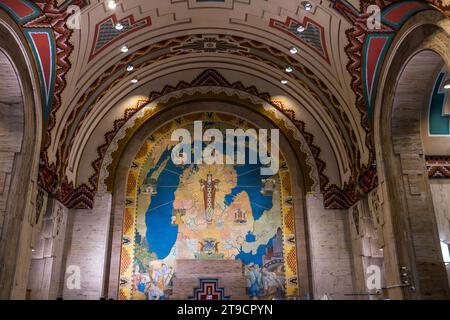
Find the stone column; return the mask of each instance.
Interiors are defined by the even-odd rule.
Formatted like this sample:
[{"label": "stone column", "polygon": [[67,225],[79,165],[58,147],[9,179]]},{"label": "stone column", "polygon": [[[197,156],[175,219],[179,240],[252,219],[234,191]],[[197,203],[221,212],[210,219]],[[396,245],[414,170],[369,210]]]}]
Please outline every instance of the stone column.
[{"label": "stone column", "polygon": [[382,297],[377,295],[377,289],[368,288],[367,283],[368,277],[372,275],[374,271],[368,267],[378,267],[380,272],[380,285],[379,289],[381,294],[381,288],[385,285],[384,278],[384,263],[382,243],[378,238],[380,223],[378,216],[372,213],[369,207],[367,198],[362,198],[356,205],[349,209],[350,232],[352,241],[354,272],[353,276],[354,280],[354,286],[360,300],[374,300]]},{"label": "stone column", "polygon": [[[439,240],[445,243],[450,246],[450,179],[430,179],[430,185],[432,194],[436,217],[439,236]],[[450,264],[446,264],[447,276],[450,287]]]},{"label": "stone column", "polygon": [[[395,92],[386,92],[385,101],[392,99],[392,110],[387,113],[392,118],[383,124],[386,128],[383,132],[383,164],[388,194],[386,199],[389,203],[397,253],[400,268],[407,267],[407,281],[411,286],[403,287],[403,294],[406,298],[415,299],[442,299],[450,297],[447,277],[442,258],[436,221],[424,154],[424,149],[421,133],[421,110],[429,104],[429,95],[433,84],[431,79],[435,79],[436,73],[442,62],[442,58],[432,50],[424,50],[417,54],[405,46],[402,50],[409,50],[412,58],[399,73],[400,77],[396,80]],[[405,274],[405,270],[396,269],[398,273]],[[418,47],[422,46],[423,42],[417,43]],[[410,56],[407,51],[404,57]],[[415,39],[421,39],[421,34]],[[406,281],[404,276],[401,281]]]},{"label": "stone column", "polygon": [[[112,207],[112,213],[111,217],[112,221],[111,226],[112,226],[111,235],[111,243],[109,259],[109,267],[108,286],[107,299],[118,299],[119,288],[120,266],[120,259],[122,243],[123,220],[125,208],[125,200],[121,198],[115,198],[114,203]],[[125,184],[118,184],[115,193],[115,197],[118,197],[118,194],[125,195]]]},{"label": "stone column", "polygon": [[449,286],[440,248],[439,238],[430,187],[428,181],[424,157],[416,150],[407,150],[408,146],[412,146],[405,139],[403,144],[393,142],[400,155],[401,179],[398,183],[402,183],[404,198],[391,199],[395,201],[404,201],[403,212],[391,212],[395,215],[397,222],[395,226],[398,246],[403,253],[400,267],[406,266],[410,271],[410,280],[417,291],[409,293],[411,298],[428,299],[440,299],[449,297]]},{"label": "stone column", "polygon": [[352,280],[352,252],[348,226],[347,210],[329,210],[324,208],[323,201],[323,195],[310,195],[306,195],[307,203],[307,211],[309,231],[310,253],[314,299],[320,299],[324,294],[328,294],[332,299],[353,299],[353,296],[348,295],[354,292]]},{"label": "stone column", "polygon": [[79,300],[97,300],[104,297],[104,285],[106,273],[106,263],[109,240],[109,235],[112,194],[106,193],[104,194],[98,194],[95,198],[94,208],[91,210],[84,210],[74,209],[70,210],[67,231],[68,235],[66,241],[66,246],[65,250],[67,254],[65,266],[65,270],[74,270],[79,269],[80,273],[80,281],[81,287],[72,289],[67,286],[67,282],[70,281],[75,274],[66,273],[63,294],[63,298],[66,300],[74,299]]},{"label": "stone column", "polygon": [[[27,298],[27,285],[30,266],[34,235],[37,231],[42,220],[46,206],[47,200],[47,196],[45,192],[37,187],[35,180],[27,181],[24,177],[16,182],[21,185],[21,188],[30,190],[27,192],[19,192],[15,197],[20,200],[13,201],[20,207],[19,211],[13,210],[9,212],[8,224],[10,228],[4,229],[0,239],[1,248],[6,250],[8,256],[4,258],[0,253],[0,260],[1,264],[0,273],[0,295],[1,299],[14,299],[22,300]],[[18,213],[13,216],[12,213]]]},{"label": "stone column", "polygon": [[36,238],[31,258],[31,263],[28,281],[29,298],[36,300],[54,300],[61,296],[63,284],[63,278],[64,272],[62,269],[62,265],[65,235],[68,211],[62,204],[53,199],[49,199],[46,212],[42,220],[40,231]]},{"label": "stone column", "polygon": [[450,179],[429,179],[435,211],[436,217],[439,236],[439,240],[450,244]]}]

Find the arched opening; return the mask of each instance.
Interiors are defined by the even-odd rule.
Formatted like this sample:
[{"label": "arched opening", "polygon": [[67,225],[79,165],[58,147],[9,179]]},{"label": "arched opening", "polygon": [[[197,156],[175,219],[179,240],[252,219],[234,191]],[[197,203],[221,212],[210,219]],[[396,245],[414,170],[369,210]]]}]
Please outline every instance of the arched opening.
[{"label": "arched opening", "polygon": [[410,29],[395,49],[396,53],[391,58],[389,66],[386,70],[386,78],[381,88],[379,109],[375,116],[375,141],[379,157],[378,164],[381,185],[384,190],[386,209],[384,233],[387,250],[389,275],[388,288],[397,291],[390,296],[412,299],[440,299],[449,297],[449,285],[441,250],[436,213],[437,209],[434,205],[426,164],[427,144],[429,149],[430,139],[425,131],[430,103],[437,77],[448,61],[448,51],[442,41],[445,37],[448,44],[448,34],[433,25],[422,25],[414,29]]},{"label": "arched opening", "polygon": [[[64,289],[63,299],[76,299],[80,298],[95,299],[102,297],[110,299],[118,299],[120,285],[131,283],[126,279],[120,279],[121,266],[122,232],[124,221],[125,206],[129,201],[125,198],[128,175],[134,158],[142,145],[151,134],[165,123],[172,122],[181,117],[191,113],[202,113],[220,112],[233,115],[262,128],[280,128],[286,142],[282,147],[291,173],[292,193],[295,210],[295,222],[297,254],[298,279],[290,278],[293,284],[297,280],[300,291],[298,296],[302,299],[319,299],[325,295],[334,299],[348,299],[353,290],[351,275],[351,259],[348,240],[345,233],[348,221],[348,211],[344,209],[326,209],[320,182],[321,156],[310,134],[311,122],[294,121],[291,117],[284,113],[285,105],[272,104],[254,94],[254,88],[251,95],[240,90],[217,86],[206,86],[165,93],[162,97],[149,101],[134,92],[118,104],[117,109],[121,114],[132,105],[140,108],[120,122],[120,129],[107,133],[109,140],[102,147],[102,154],[97,163],[99,167],[98,186],[92,209],[70,209],[68,225],[68,252],[64,262],[65,266],[79,266],[86,280],[82,289],[70,290]],[[85,233],[90,234],[90,242],[85,241]],[[328,152],[326,156],[335,157],[334,152]],[[331,241],[327,239],[330,234],[336,237]],[[91,136],[102,137],[96,133]]]},{"label": "arched opening", "polygon": [[34,205],[39,206],[36,200],[36,187],[40,145],[41,141],[41,127],[39,110],[40,106],[39,95],[35,89],[35,82],[31,69],[31,65],[27,59],[27,54],[16,33],[7,22],[0,19],[0,238],[0,298],[4,299],[15,298],[25,298],[31,252],[32,234],[33,227],[36,223]]},{"label": "arched opening", "polygon": [[[242,243],[247,242],[247,246],[256,239],[258,235],[262,237],[263,231],[263,224],[255,222],[265,216],[269,216],[269,210],[276,219],[266,221],[265,226],[275,228],[272,236],[263,244],[254,247],[253,250],[246,248],[242,251],[248,251],[246,256],[247,260],[258,256],[261,261],[253,262],[253,266],[263,269],[266,274],[265,282],[261,282],[259,288],[254,287],[254,293],[259,290],[260,297],[265,293],[272,297],[283,296],[308,298],[312,293],[309,286],[310,280],[307,241],[304,212],[305,202],[305,192],[303,184],[302,173],[295,155],[285,137],[280,137],[281,156],[284,160],[282,162],[281,174],[276,174],[276,190],[268,191],[267,199],[274,197],[276,204],[272,204],[273,209],[269,208],[263,209],[257,219],[252,217],[255,206],[248,206],[250,197],[246,196],[238,203],[242,203],[242,208],[241,220],[237,221],[235,216],[240,209],[231,199],[226,207],[234,209],[232,220],[228,221],[230,225],[222,230],[229,231],[238,228],[244,229],[251,225],[247,233],[241,235]],[[125,218],[129,217],[129,210],[135,210],[135,217],[140,216],[141,224],[143,220],[142,214],[138,215],[137,211],[141,210],[144,215],[146,210],[142,202],[151,197],[140,192],[144,180],[141,179],[134,184],[132,183],[130,173],[137,163],[136,154],[139,159],[142,152],[143,143],[145,144],[148,139],[155,139],[158,130],[168,130],[167,127],[179,121],[184,117],[190,119],[190,123],[197,118],[207,122],[217,124],[235,122],[234,126],[240,121],[244,124],[262,128],[273,129],[277,127],[267,121],[264,117],[242,107],[228,103],[216,101],[210,101],[200,102],[182,104],[172,108],[161,116],[151,121],[143,127],[129,143],[129,145],[123,155],[115,176],[115,184],[112,203],[112,225],[113,233],[111,246],[112,246],[110,261],[110,272],[108,282],[108,296],[121,299],[130,299],[129,293],[125,295],[122,295],[131,284],[133,275],[134,268],[124,268],[124,261],[128,261],[128,257],[124,257],[123,239],[128,239],[128,234],[122,234],[129,221]],[[208,252],[200,252],[201,242],[194,239],[188,239],[197,245],[190,250],[185,250],[185,258],[193,258],[196,254],[203,257],[204,262],[208,263],[208,258],[212,258],[224,255],[223,260],[241,260],[233,258],[239,254],[239,248],[234,248],[236,252],[232,253],[232,248],[225,249],[226,243],[230,246],[233,241],[237,241],[235,235],[225,235],[219,234],[214,237],[211,235],[208,239],[218,241],[217,251],[212,252],[210,257],[208,256]],[[241,281],[240,285],[242,290],[240,298],[248,298],[246,287],[245,268],[241,268]],[[245,184],[240,187],[252,187],[257,192],[253,195],[261,194],[263,187],[262,181],[257,176],[258,184],[251,186]],[[181,214],[181,210],[173,210],[176,223],[181,223],[189,214]],[[131,184],[135,186],[136,200],[132,203],[136,204],[141,203],[141,208],[135,207],[130,203]],[[147,161],[143,166],[147,171],[151,171],[156,164]],[[157,183],[154,187],[160,186],[160,193],[166,197],[169,193],[165,187]],[[133,298],[139,297],[145,299],[145,295],[149,288],[144,288],[140,294],[136,294]],[[283,245],[285,249],[280,251],[277,240],[288,243]],[[272,280],[273,284],[272,289],[269,285],[269,276],[277,274]],[[140,270],[139,274],[144,278],[148,275],[146,271]],[[245,190],[241,190],[237,196],[242,196],[248,194]],[[281,180],[285,181],[283,189],[284,195],[281,194]],[[211,229],[206,222],[204,231]],[[173,283],[169,287],[169,291],[174,290]],[[199,193],[192,190],[192,194],[199,196]],[[232,114],[241,114],[241,117],[238,118]],[[278,254],[278,265],[274,262]],[[253,225],[258,225],[257,229],[253,230]],[[216,117],[223,118],[221,121],[217,121]],[[164,262],[163,260],[158,266],[162,267]],[[160,262],[154,261],[155,267]],[[278,230],[278,239],[271,239],[275,238]],[[159,272],[158,270],[153,270],[153,274]],[[234,166],[232,166],[230,173],[234,170]],[[227,188],[225,182],[222,187]],[[119,259],[122,254],[122,263]],[[178,204],[185,203],[180,200]],[[154,292],[159,292],[155,287]],[[235,181],[237,187],[239,181]],[[225,239],[217,239],[223,236]],[[264,289],[264,283],[268,286]],[[183,260],[194,260],[192,259],[180,259]],[[225,166],[218,165],[217,168]],[[283,255],[285,259],[281,262]],[[217,179],[219,180],[224,179],[224,177]],[[228,119],[225,123],[223,119]],[[286,170],[290,170],[288,175]],[[279,222],[277,226],[275,220]],[[134,259],[130,264],[134,264]],[[247,275],[251,271],[247,270]],[[277,293],[277,283],[279,284]],[[279,178],[283,175],[283,179]],[[269,264],[269,260],[273,262]],[[190,263],[186,261],[182,263]],[[226,282],[226,278],[222,280]],[[175,244],[172,249],[176,247]],[[291,265],[284,265],[287,263]]]}]

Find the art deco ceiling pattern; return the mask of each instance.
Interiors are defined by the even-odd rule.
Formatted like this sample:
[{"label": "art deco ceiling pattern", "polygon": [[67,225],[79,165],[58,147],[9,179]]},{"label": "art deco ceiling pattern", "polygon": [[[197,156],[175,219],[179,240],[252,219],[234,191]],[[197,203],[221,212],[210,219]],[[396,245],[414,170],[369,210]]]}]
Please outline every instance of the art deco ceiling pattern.
[{"label": "art deco ceiling pattern", "polygon": [[[121,0],[113,11],[104,0],[33,1],[0,0],[0,7],[8,12],[20,26],[29,42],[41,75],[42,93],[46,108],[44,112],[47,132],[42,154],[40,182],[45,189],[54,193],[67,205],[81,208],[91,206],[105,157],[119,156],[110,147],[122,127],[145,105],[191,89],[190,95],[205,94],[207,87],[210,94],[243,95],[268,103],[288,118],[293,129],[307,145],[320,189],[326,196],[326,207],[340,208],[352,205],[362,192],[368,192],[377,184],[370,124],[378,70],[394,36],[409,17],[424,10],[437,10],[450,15],[450,0],[404,1],[310,0],[311,10],[305,10],[305,2],[290,0],[153,0]],[[368,7],[375,4],[383,10],[381,28],[374,31],[367,27]],[[131,65],[135,68],[131,73],[126,68]],[[294,72],[285,73],[288,65]],[[298,53],[289,52],[294,46]],[[124,45],[129,51],[121,52]]]}]

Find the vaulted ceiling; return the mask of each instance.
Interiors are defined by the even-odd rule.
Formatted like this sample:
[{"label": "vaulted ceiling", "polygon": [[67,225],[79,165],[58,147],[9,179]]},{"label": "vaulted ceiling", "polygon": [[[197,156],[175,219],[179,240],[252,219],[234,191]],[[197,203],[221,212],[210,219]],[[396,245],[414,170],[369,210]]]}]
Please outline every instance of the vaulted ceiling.
[{"label": "vaulted ceiling", "polygon": [[[367,192],[377,183],[373,167],[374,157],[371,134],[372,100],[375,94],[378,68],[392,39],[408,18],[423,10],[437,10],[449,15],[450,0],[423,1],[293,0],[151,0],[119,0],[114,9],[104,0],[33,1],[0,0],[0,5],[17,21],[30,43],[41,75],[44,102],[46,106],[44,121],[47,129],[42,154],[41,185],[59,196],[66,204],[76,207],[90,207],[92,195],[97,189],[99,172],[106,155],[115,151],[112,146],[120,131],[143,108],[151,102],[181,94],[190,89],[190,95],[205,94],[206,88],[218,96],[220,90],[229,95],[239,94],[271,105],[284,115],[301,134],[312,158],[311,165],[317,173],[319,191],[329,192],[328,207],[343,207],[351,205],[361,192]],[[381,29],[373,30],[368,26],[369,6],[374,4],[382,9]]]}]

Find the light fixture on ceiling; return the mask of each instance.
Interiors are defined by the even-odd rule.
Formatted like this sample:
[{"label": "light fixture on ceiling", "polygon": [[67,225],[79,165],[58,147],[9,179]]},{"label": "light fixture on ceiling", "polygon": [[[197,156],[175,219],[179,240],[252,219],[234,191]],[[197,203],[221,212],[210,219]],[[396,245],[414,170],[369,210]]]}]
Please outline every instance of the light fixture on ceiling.
[{"label": "light fixture on ceiling", "polygon": [[138,83],[139,80],[135,78],[131,80],[131,83],[135,84]]},{"label": "light fixture on ceiling", "polygon": [[129,72],[133,71],[134,70],[134,66],[132,65],[128,65],[126,70]]},{"label": "light fixture on ceiling", "polygon": [[447,79],[444,84],[444,89],[449,90],[450,90],[450,79]]},{"label": "light fixture on ceiling", "polygon": [[283,79],[279,82],[282,82],[280,83],[284,85],[288,84],[288,80],[284,79]]},{"label": "light fixture on ceiling", "polygon": [[123,46],[122,46],[121,50],[123,53],[127,53],[129,50],[129,48],[125,45]]},{"label": "light fixture on ceiling", "polygon": [[291,54],[295,54],[298,53],[298,49],[296,47],[292,47],[291,49],[290,47],[290,52]]},{"label": "light fixture on ceiling", "polygon": [[296,30],[297,30],[297,32],[301,33],[305,31],[305,27],[301,25],[299,25]]},{"label": "light fixture on ceiling", "polygon": [[286,66],[285,70],[287,73],[291,73],[295,70],[290,66]]},{"label": "light fixture on ceiling", "polygon": [[312,4],[310,2],[306,1],[302,4],[304,5],[304,9],[307,11],[311,11],[312,9]]},{"label": "light fixture on ceiling", "polygon": [[120,23],[118,23],[115,25],[115,29],[119,31],[122,30],[123,30],[124,26]]},{"label": "light fixture on ceiling", "polygon": [[115,0],[109,0],[107,3],[107,7],[112,10],[114,10],[117,6],[117,4]]}]

